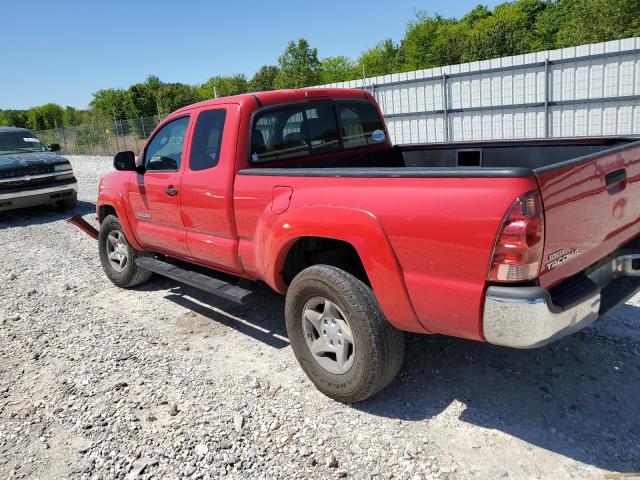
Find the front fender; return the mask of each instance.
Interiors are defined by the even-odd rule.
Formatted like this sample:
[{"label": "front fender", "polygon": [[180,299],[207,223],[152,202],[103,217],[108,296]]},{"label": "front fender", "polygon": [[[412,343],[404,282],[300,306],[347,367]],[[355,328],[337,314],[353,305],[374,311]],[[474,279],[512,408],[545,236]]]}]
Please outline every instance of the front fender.
[{"label": "front fender", "polygon": [[263,278],[274,290],[284,293],[287,287],[282,278],[282,273],[288,252],[297,240],[304,237],[319,237],[343,241],[353,245],[363,264],[375,295],[382,310],[389,322],[400,330],[424,333],[428,331],[420,323],[411,303],[404,281],[400,266],[386,235],[378,219],[370,212],[358,209],[332,206],[310,206],[291,210],[281,215],[269,226],[263,225],[256,246],[256,258],[261,259]]},{"label": "front fender", "polygon": [[101,190],[98,197],[97,208],[99,214],[101,207],[108,206],[112,207],[115,211],[128,243],[137,251],[143,251],[145,250],[139,243],[129,220],[128,213],[131,210],[126,208],[126,197],[120,192],[111,192],[108,190]]}]

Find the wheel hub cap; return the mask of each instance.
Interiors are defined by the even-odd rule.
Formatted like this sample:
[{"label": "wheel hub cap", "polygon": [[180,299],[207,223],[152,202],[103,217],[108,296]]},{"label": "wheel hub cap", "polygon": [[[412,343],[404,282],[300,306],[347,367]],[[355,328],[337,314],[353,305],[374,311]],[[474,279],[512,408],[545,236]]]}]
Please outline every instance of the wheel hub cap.
[{"label": "wheel hub cap", "polygon": [[346,315],[335,303],[323,297],[314,297],[307,302],[303,309],[303,330],[306,342],[309,349],[318,363],[331,373],[340,374],[346,373],[351,367],[355,358],[355,345],[353,335]]},{"label": "wheel hub cap", "polygon": [[110,265],[115,271],[122,272],[126,267],[129,261],[129,254],[130,256],[128,245],[122,232],[114,230],[109,233],[106,240],[106,245],[107,253]]}]

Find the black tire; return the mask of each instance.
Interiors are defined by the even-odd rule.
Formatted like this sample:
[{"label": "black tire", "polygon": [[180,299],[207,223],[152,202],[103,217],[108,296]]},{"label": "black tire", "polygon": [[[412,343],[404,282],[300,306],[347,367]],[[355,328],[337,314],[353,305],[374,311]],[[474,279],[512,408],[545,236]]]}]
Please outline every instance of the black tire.
[{"label": "black tire", "polygon": [[[370,287],[354,276],[336,267],[327,265],[316,265],[307,268],[296,276],[289,287],[286,298],[285,314],[288,336],[295,355],[305,373],[321,392],[329,397],[342,402],[356,402],[363,401],[386,387],[396,376],[402,365],[404,354],[404,336],[402,332],[394,328],[385,318]],[[305,306],[316,298],[324,298],[330,300],[346,315],[354,341],[353,348],[354,357],[350,368],[344,373],[336,374],[323,367],[312,352],[306,340],[303,325],[303,314]]]},{"label": "black tire", "polygon": [[55,201],[54,205],[56,210],[60,212],[64,212],[69,211],[76,209],[78,203],[77,196],[74,195],[73,197],[67,198],[60,200]]},{"label": "black tire", "polygon": [[[109,215],[101,222],[98,239],[100,260],[104,271],[108,278],[116,285],[124,288],[136,286],[148,281],[152,274],[150,271],[142,269],[135,264],[135,258],[139,256],[145,256],[149,254],[139,253],[131,247],[126,240],[118,218],[113,215]],[[112,265],[108,258],[107,243],[107,238],[111,232],[119,232],[126,243],[125,247],[128,258],[126,263],[122,271],[117,271]]]}]

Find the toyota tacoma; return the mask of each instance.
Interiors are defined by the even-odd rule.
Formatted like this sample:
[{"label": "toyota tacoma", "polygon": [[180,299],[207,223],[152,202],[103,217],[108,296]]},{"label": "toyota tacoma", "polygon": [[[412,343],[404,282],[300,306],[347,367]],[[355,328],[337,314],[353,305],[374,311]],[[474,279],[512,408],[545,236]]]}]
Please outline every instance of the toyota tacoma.
[{"label": "toyota tacoma", "polygon": [[[586,327],[634,294],[640,286],[640,143],[637,138],[603,137],[411,145],[392,145],[376,101],[367,91],[343,89],[305,89],[248,94],[211,100],[181,108],[159,123],[137,158],[132,151],[114,156],[114,170],[101,177],[97,204],[99,256],[106,275],[119,287],[132,287],[148,280],[152,271],[241,304],[251,300],[250,281],[261,281],[286,297],[284,313],[289,340],[300,365],[320,391],[339,401],[362,401],[388,385],[400,370],[404,353],[403,332],[447,335],[515,348],[536,348]],[[238,283],[216,278],[216,270],[246,280]]]}]

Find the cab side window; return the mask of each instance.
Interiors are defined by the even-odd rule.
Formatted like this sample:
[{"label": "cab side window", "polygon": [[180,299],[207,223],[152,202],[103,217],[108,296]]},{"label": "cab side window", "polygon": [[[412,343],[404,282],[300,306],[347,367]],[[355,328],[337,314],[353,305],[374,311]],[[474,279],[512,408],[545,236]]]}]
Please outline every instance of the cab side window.
[{"label": "cab side window", "polygon": [[188,116],[173,120],[164,125],[154,136],[146,148],[144,164],[147,170],[154,171],[177,171],[180,166],[181,158],[184,144],[184,140],[189,120]]},{"label": "cab side window", "polygon": [[189,165],[192,171],[196,171],[203,170],[214,167],[218,164],[219,160],[223,131],[226,115],[226,110],[222,109],[202,111],[198,117],[194,132],[193,139],[191,143],[191,149]]}]

